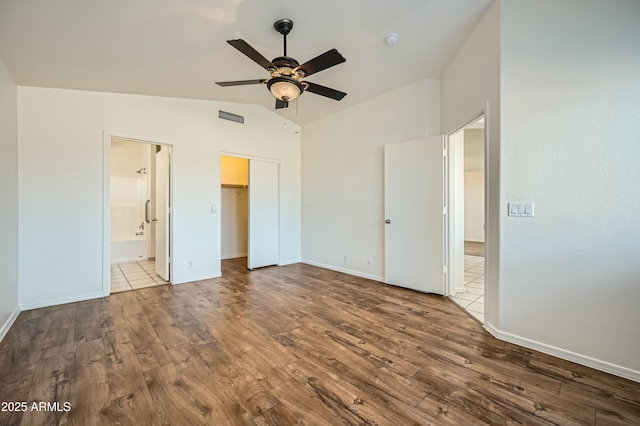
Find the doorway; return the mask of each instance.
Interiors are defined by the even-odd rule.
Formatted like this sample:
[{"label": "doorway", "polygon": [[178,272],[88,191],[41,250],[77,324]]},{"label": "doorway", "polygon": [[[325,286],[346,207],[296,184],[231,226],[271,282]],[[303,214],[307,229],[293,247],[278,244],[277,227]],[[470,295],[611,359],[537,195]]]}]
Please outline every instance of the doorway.
[{"label": "doorway", "polygon": [[279,161],[273,160],[261,159],[230,154],[222,154],[221,160],[221,259],[236,259],[235,263],[244,262],[249,270],[279,264]]},{"label": "doorway", "polygon": [[451,207],[450,220],[450,235],[451,247],[449,256],[451,273],[448,293],[452,300],[484,325],[485,309],[485,240],[486,160],[486,152],[484,115],[480,115],[450,135],[450,203]]},{"label": "doorway", "polygon": [[248,254],[248,230],[249,214],[248,207],[249,159],[222,155],[221,160],[221,260],[236,259],[245,266]]},{"label": "doorway", "polygon": [[103,275],[103,293],[107,295],[113,293],[167,284],[171,281],[170,255],[171,245],[171,146],[109,135],[105,139],[105,232],[105,262],[110,266]]}]

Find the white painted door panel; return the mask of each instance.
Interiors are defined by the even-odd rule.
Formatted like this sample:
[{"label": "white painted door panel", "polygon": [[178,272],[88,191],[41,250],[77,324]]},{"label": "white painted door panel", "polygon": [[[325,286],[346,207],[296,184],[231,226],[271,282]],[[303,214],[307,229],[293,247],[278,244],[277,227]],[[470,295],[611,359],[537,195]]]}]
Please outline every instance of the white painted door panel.
[{"label": "white painted door panel", "polygon": [[168,282],[170,277],[169,252],[169,238],[170,234],[169,230],[170,220],[170,148],[166,146],[162,146],[160,151],[156,151],[156,164],[155,168],[156,180],[156,191],[155,195],[156,205],[155,210],[156,214],[155,229],[155,263],[156,273]]},{"label": "white painted door panel", "polygon": [[265,266],[279,264],[279,167],[278,163],[250,159],[249,164],[249,239],[248,268],[252,269]]},{"label": "white painted door panel", "polygon": [[385,188],[385,283],[431,293],[444,294],[444,178],[443,135],[429,138],[386,145],[384,150]]}]

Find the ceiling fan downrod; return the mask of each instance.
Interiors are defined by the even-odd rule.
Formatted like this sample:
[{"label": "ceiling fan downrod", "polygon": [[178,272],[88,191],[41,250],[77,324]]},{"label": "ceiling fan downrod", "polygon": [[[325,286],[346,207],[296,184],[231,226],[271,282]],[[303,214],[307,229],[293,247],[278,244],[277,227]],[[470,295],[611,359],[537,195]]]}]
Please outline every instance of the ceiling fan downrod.
[{"label": "ceiling fan downrod", "polygon": [[293,27],[293,21],[287,18],[278,20],[274,23],[274,27],[279,33],[283,35],[284,43],[284,52],[283,56],[286,57],[287,55],[287,41],[286,37]]}]

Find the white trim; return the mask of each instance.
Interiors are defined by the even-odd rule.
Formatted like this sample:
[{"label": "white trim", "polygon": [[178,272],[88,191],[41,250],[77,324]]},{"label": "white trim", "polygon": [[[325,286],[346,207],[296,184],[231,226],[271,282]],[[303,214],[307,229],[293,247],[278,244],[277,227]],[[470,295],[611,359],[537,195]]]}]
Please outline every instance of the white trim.
[{"label": "white trim", "polygon": [[5,322],[0,329],[0,342],[3,340],[6,335],[17,318],[21,311],[20,306],[17,306],[16,308]]},{"label": "white trim", "polygon": [[302,259],[302,263],[303,263],[335,271],[368,279],[384,283],[384,277],[364,273],[347,269],[324,264],[306,259]]},{"label": "white trim", "polygon": [[534,350],[566,360],[573,362],[627,379],[640,383],[640,371],[634,370],[573,352],[560,348],[523,337],[511,333],[500,331],[496,327],[489,323],[485,323],[485,329],[491,334],[498,339]]},{"label": "white trim", "polygon": [[138,257],[124,258],[112,260],[110,258],[110,263],[111,265],[119,263],[135,262],[148,260],[149,258],[145,256],[141,256],[143,257]]},{"label": "white trim", "polygon": [[20,307],[22,311],[41,308],[64,304],[77,302],[99,298],[103,297],[102,292],[94,292],[87,294],[54,299],[50,299],[36,302],[36,303],[21,305]]},{"label": "white trim", "polygon": [[280,164],[281,162],[279,159],[263,157],[255,156],[239,153],[230,152],[226,151],[221,151],[220,153],[220,157],[224,156],[240,158],[244,159],[262,161],[276,163]]},{"label": "white trim", "polygon": [[242,253],[238,254],[235,254],[222,256],[221,259],[222,260],[233,259],[237,258],[246,257],[248,256],[248,253]]},{"label": "white trim", "polygon": [[171,282],[168,284],[173,285],[181,285],[186,284],[195,283],[199,281],[203,281],[212,279],[219,278],[222,276],[221,271],[217,271],[212,275],[201,275],[189,277],[188,281]]},{"label": "white trim", "polygon": [[296,259],[294,260],[280,261],[278,264],[278,266],[283,266],[299,263],[302,261],[300,259]]},{"label": "white trim", "polygon": [[486,242],[484,240],[472,239],[465,238],[464,241],[471,242],[475,242],[482,243]]}]

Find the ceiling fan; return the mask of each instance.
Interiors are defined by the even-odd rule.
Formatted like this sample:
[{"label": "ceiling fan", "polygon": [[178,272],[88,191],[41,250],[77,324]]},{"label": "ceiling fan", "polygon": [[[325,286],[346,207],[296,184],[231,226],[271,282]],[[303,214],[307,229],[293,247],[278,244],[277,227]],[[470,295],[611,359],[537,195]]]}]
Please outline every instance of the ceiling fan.
[{"label": "ceiling fan", "polygon": [[346,61],[344,57],[334,48],[300,65],[296,59],[287,56],[287,49],[286,38],[293,26],[293,21],[289,19],[280,19],[274,23],[274,28],[284,37],[284,55],[269,61],[245,41],[241,39],[228,40],[227,42],[248,57],[267,70],[272,77],[268,79],[261,79],[234,81],[216,82],[217,85],[224,87],[257,84],[266,84],[271,93],[276,97],[275,109],[287,108],[289,103],[306,91],[337,100],[343,99],[346,93],[304,80],[308,76]]}]

